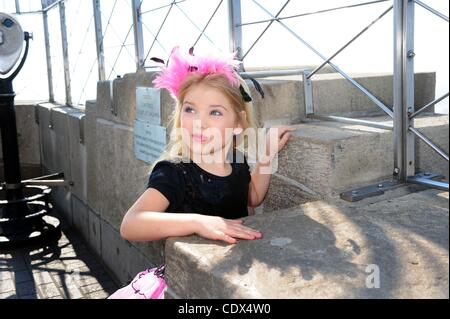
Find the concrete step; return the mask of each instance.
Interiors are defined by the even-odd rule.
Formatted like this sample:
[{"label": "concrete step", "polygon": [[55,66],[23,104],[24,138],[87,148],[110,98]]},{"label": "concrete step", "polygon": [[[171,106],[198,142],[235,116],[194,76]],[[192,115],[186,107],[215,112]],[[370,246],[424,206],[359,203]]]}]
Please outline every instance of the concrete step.
[{"label": "concrete step", "polygon": [[[365,186],[387,179],[391,179],[394,167],[393,154],[392,131],[359,125],[347,124],[333,122],[312,120],[307,123],[294,125],[296,129],[286,147],[279,153],[277,170],[273,176],[280,183],[271,183],[264,207],[259,209],[265,212],[296,205],[291,198],[292,191],[286,191],[286,186],[282,187],[278,184],[293,186],[314,198],[322,198],[336,195],[351,188]],[[429,114],[415,120],[415,127],[429,137],[448,153],[448,116]],[[421,141],[416,140],[416,156],[415,161],[416,171],[432,171],[443,174],[447,180],[449,176],[448,163]],[[364,119],[388,124],[389,120],[388,116],[379,116]]]},{"label": "concrete step", "polygon": [[[267,78],[258,80],[264,89],[265,95],[264,99],[255,91],[253,85],[249,83],[254,101],[254,109],[259,126],[267,126],[267,122],[277,120],[287,124],[299,123],[306,118],[305,112],[302,76],[284,76],[286,77]],[[343,116],[358,113],[363,114],[367,113],[384,114],[371,100],[357,89],[347,80],[337,73],[316,74],[312,79],[312,86],[314,113],[321,115],[339,115]],[[383,73],[377,74],[350,74],[356,81],[362,85],[387,106],[392,108],[393,102],[392,84],[393,78],[392,74]],[[415,73],[415,101],[416,109],[434,100],[435,92],[435,73],[429,72]],[[428,111],[433,112],[433,108]]]},{"label": "concrete step", "polygon": [[[299,123],[306,118],[305,112],[302,76],[287,76],[282,77],[258,79],[264,90],[265,94],[264,100],[255,90],[253,85],[249,82],[253,98],[256,121],[259,127],[267,126],[269,121],[277,121],[287,124]],[[380,109],[362,93],[351,85],[348,81],[338,74],[334,73],[324,73],[313,76],[313,98],[315,114],[325,115],[334,114],[344,115],[357,112],[361,114],[371,113],[382,114]],[[99,81],[97,85],[97,94],[98,116],[102,118],[123,124],[133,126],[135,118],[136,87],[151,87],[155,72],[140,72],[125,75],[112,81]],[[392,83],[392,74],[349,74],[359,83],[368,89],[378,98],[389,107],[393,106]],[[415,106],[422,107],[435,98],[435,72],[430,72],[415,73]],[[162,125],[167,125],[174,106],[174,102],[165,90],[161,90],[161,109]],[[430,113],[434,108],[430,108]]]},{"label": "concrete step", "polygon": [[263,239],[251,241],[242,240],[233,246],[195,236],[170,238],[166,243],[166,279],[171,290],[167,297],[174,298],[364,298],[448,298],[449,271],[448,236],[449,211],[448,192],[429,190],[412,193],[397,189],[394,195],[387,193],[381,197],[371,198],[355,203],[340,201],[315,201],[292,208],[246,218],[245,224],[263,232]]}]

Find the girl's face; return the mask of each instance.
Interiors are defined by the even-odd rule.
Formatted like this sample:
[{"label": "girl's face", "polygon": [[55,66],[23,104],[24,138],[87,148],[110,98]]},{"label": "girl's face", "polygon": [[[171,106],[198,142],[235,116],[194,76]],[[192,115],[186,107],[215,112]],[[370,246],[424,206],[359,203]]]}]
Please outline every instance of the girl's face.
[{"label": "girl's face", "polygon": [[191,156],[195,154],[200,155],[212,154],[216,155],[226,155],[232,142],[233,133],[233,129],[237,128],[241,128],[229,99],[218,89],[202,84],[196,84],[191,87],[186,94],[182,105],[181,114],[181,124],[183,140],[184,145],[188,147],[191,153]]}]

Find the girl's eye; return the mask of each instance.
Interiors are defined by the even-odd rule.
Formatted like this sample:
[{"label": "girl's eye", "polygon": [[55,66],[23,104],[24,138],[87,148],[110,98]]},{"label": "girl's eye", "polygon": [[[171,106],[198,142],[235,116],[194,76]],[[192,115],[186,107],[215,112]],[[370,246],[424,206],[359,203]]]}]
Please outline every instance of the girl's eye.
[{"label": "girl's eye", "polygon": [[217,110],[212,110],[210,114],[216,116],[220,116],[223,114],[221,112]]},{"label": "girl's eye", "polygon": [[192,108],[193,107],[187,106],[184,108],[184,112],[189,113],[193,112],[195,110]]}]

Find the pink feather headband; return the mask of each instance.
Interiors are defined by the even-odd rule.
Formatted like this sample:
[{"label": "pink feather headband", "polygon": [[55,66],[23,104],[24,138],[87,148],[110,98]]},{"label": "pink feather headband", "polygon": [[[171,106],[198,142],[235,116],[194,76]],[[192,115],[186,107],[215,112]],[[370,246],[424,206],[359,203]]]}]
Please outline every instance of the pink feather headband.
[{"label": "pink feather headband", "polygon": [[[236,72],[241,62],[234,59],[234,54],[229,56],[193,56],[193,48],[190,49],[189,54],[182,54],[179,49],[179,47],[175,47],[171,53],[168,64],[163,67],[160,73],[153,81],[154,86],[158,88],[164,88],[168,90],[174,98],[178,98],[180,88],[184,80],[191,74],[199,74],[203,75],[212,74],[222,74],[227,78],[231,85],[238,87],[240,83],[238,76]],[[152,58],[153,61],[164,63],[164,61],[156,58]]]}]

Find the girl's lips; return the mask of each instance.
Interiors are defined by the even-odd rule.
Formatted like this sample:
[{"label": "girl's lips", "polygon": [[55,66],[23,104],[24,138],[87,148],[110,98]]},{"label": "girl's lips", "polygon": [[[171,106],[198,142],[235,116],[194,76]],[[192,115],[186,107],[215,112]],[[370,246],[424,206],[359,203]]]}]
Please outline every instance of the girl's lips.
[{"label": "girl's lips", "polygon": [[202,142],[202,143],[207,141],[208,139],[205,135],[199,134],[193,134],[192,136],[193,140],[200,142]]}]

